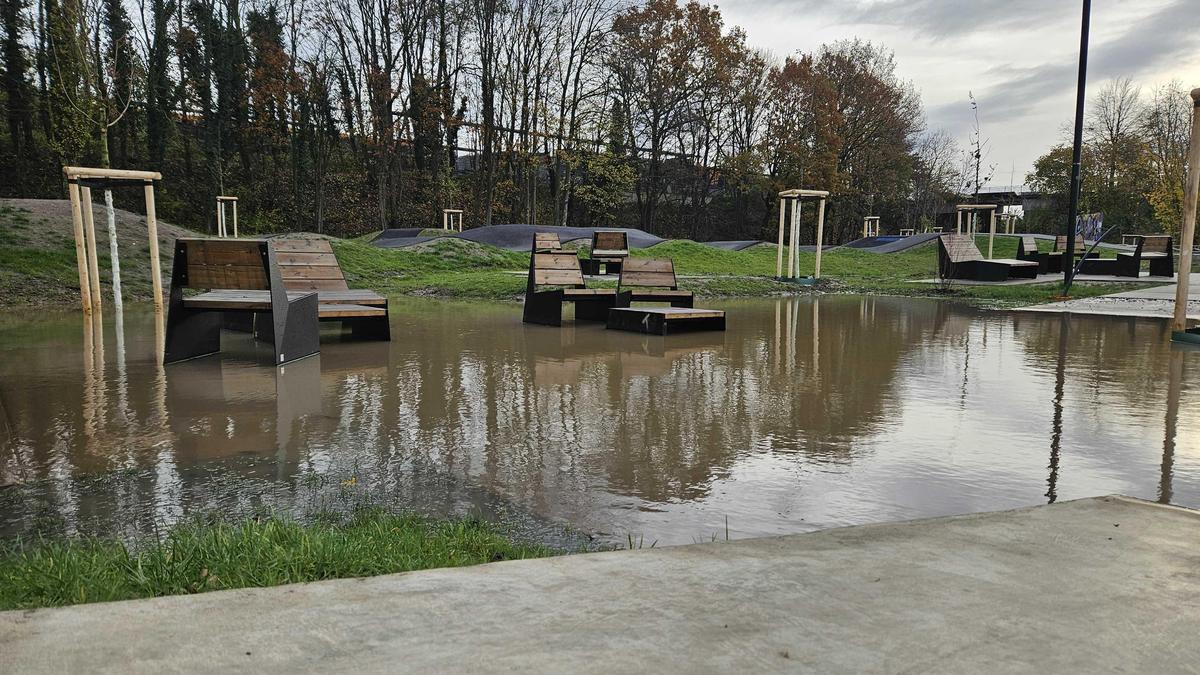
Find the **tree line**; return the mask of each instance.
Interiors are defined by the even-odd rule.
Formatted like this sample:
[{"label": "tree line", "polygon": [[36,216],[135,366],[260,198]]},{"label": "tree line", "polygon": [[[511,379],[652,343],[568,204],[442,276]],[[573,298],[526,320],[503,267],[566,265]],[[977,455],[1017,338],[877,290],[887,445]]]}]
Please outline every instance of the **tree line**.
[{"label": "tree line", "polygon": [[741,28],[727,26],[716,6],[671,0],[353,0],[261,0],[243,7],[239,0],[0,0],[4,126],[0,133],[0,195],[62,198],[61,165],[76,164],[159,170],[164,174],[159,213],[180,224],[211,231],[216,194],[239,196],[242,231],[310,230],[345,236],[391,227],[428,227],[439,223],[442,208],[463,208],[468,226],[513,222],[555,225],[635,226],[665,236],[711,239],[773,238],[777,191],[800,186],[833,192],[826,228],[830,242],[852,238],[864,215],[880,215],[891,228],[918,227],[931,221],[961,185],[963,155],[947,133],[927,131],[919,93],[899,76],[892,52],[878,45],[851,39],[779,58],[750,45]]},{"label": "tree line", "polygon": [[[1183,200],[1186,182],[1186,162],[1193,105],[1181,82],[1173,81],[1145,92],[1128,78],[1109,81],[1088,101],[1083,149],[1079,213],[1103,212],[1105,228],[1116,226],[1121,233],[1177,233],[1182,222]],[[1043,194],[1045,206],[1026,214],[1026,229],[1033,231],[1060,232],[1067,217],[1072,154],[1071,141],[1065,140],[1037,159],[1026,180],[1031,189]]]}]

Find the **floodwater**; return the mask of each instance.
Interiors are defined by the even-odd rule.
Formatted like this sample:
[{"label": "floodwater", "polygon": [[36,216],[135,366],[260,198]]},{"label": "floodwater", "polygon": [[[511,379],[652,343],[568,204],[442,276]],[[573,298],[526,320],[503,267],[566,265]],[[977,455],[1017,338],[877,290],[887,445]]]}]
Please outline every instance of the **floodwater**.
[{"label": "floodwater", "polygon": [[666,544],[801,532],[826,527],[1010,508],[1116,492],[1200,508],[1200,353],[1169,346],[1166,323],[1148,320],[992,312],[943,301],[876,297],[831,297],[704,303],[728,310],[728,332],[662,337],[613,332],[591,323],[555,328],[522,325],[519,306],[415,299],[394,303],[392,343],[325,340],[319,356],[274,369],[268,352],[243,335],[227,333],[225,353],[164,368],[156,363],[156,317],[145,309],[126,313],[122,327],[107,315],[101,332],[79,315],[0,315],[0,486],[0,539],[42,531],[139,537],[193,514],[245,515],[272,509],[302,514],[364,502],[439,514],[482,512],[559,545],[584,532],[602,543]]}]

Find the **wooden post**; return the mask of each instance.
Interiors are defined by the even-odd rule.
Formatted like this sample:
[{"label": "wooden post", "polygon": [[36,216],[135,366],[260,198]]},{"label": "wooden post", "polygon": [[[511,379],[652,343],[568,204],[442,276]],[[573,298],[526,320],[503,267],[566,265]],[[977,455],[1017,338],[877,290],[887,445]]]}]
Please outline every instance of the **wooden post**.
[{"label": "wooden post", "polygon": [[238,229],[237,200],[235,199],[232,203],[233,227],[233,234],[234,238],[238,238]]},{"label": "wooden post", "polygon": [[1188,167],[1183,208],[1183,220],[1181,229],[1180,256],[1174,312],[1173,327],[1174,331],[1184,331],[1187,327],[1187,308],[1190,286],[1190,280],[1197,213],[1198,192],[1200,192],[1200,87],[1190,91],[1193,102],[1193,111],[1189,150],[1187,155]]},{"label": "wooden post", "polygon": [[962,209],[956,209],[956,234],[962,234]]},{"label": "wooden post", "polygon": [[993,245],[996,227],[996,215],[994,209],[989,212],[989,229],[988,252],[987,259],[993,259]]},{"label": "wooden post", "polygon": [[98,311],[102,308],[102,299],[100,289],[96,235],[94,223],[93,203],[90,188],[81,186],[81,203],[87,250],[88,271],[90,291],[92,298],[93,308]]},{"label": "wooden post", "polygon": [[789,227],[787,270],[785,277],[790,278],[794,278],[794,265],[795,243],[798,225],[797,220],[797,209],[799,202],[789,200],[791,208]]},{"label": "wooden post", "polygon": [[218,238],[224,238],[224,225],[223,221],[224,207],[223,201],[218,197],[216,201],[216,233]]},{"label": "wooden post", "polygon": [[789,243],[788,272],[788,278],[795,279],[799,276],[798,243],[798,238],[800,219],[802,212],[802,202],[799,196],[792,201],[792,210],[791,239]]},{"label": "wooden post", "polygon": [[786,200],[780,197],[779,202],[779,217],[778,234],[777,257],[777,268],[776,278],[782,278],[783,254]]},{"label": "wooden post", "polygon": [[814,279],[819,279],[821,274],[821,266],[823,242],[823,224],[826,200],[821,196],[819,204],[818,218],[816,236],[816,249]]},{"label": "wooden post", "polygon": [[68,189],[72,209],[72,215],[80,290],[82,308],[85,314],[90,314],[92,309],[88,267],[84,234],[84,229],[80,204],[79,185],[75,182],[68,182]]},{"label": "wooden post", "polygon": [[162,279],[161,274],[155,204],[154,187],[152,181],[148,181],[144,187],[147,227],[148,233],[153,291],[156,313],[161,313],[163,309]]}]

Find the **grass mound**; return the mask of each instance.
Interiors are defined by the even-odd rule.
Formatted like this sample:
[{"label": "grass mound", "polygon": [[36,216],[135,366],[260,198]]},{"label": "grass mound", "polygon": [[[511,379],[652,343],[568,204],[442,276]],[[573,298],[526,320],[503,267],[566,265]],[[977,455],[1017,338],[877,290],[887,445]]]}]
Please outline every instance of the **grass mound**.
[{"label": "grass mound", "polygon": [[0,550],[0,610],[55,606],[194,593],[233,588],[260,587],[327,579],[368,576],[432,568],[471,565],[502,560],[551,556],[549,548],[513,544],[489,524],[473,520],[438,521],[366,508],[345,519],[328,519],[308,525],[278,518],[254,519],[237,523],[193,522],[177,526],[161,542],[136,550],[119,543],[87,539],[58,542],[37,541]]}]

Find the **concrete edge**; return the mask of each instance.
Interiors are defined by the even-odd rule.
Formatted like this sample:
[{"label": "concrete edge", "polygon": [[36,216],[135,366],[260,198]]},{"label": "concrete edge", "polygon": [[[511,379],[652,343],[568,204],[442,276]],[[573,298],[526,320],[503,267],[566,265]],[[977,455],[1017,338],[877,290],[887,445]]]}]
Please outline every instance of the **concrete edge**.
[{"label": "concrete edge", "polygon": [[1034,513],[1044,509],[1087,502],[1104,503],[1119,503],[1136,507],[1164,510],[1187,517],[1200,518],[1200,510],[1175,505],[1159,503],[1119,494],[1111,494],[1000,510],[840,526],[805,532],[764,537],[755,537],[730,541],[702,542],[657,548],[625,549],[566,554],[552,557],[509,560],[458,567],[443,567],[384,574],[367,577],[347,577],[269,586],[233,588],[194,594],[171,595],[77,605],[0,611],[0,626],[7,621],[21,622],[37,614],[76,611],[84,607],[116,605],[127,603],[169,603],[177,599],[204,596],[216,600],[223,594],[247,594],[272,593],[291,587],[385,578],[427,573],[443,573],[482,567],[527,565],[582,558],[593,559],[603,556],[642,555],[656,555],[679,549],[700,550],[725,545],[777,543],[792,539],[822,534],[828,535],[846,531],[885,530],[917,524],[928,524],[970,522],[1003,514]]}]

